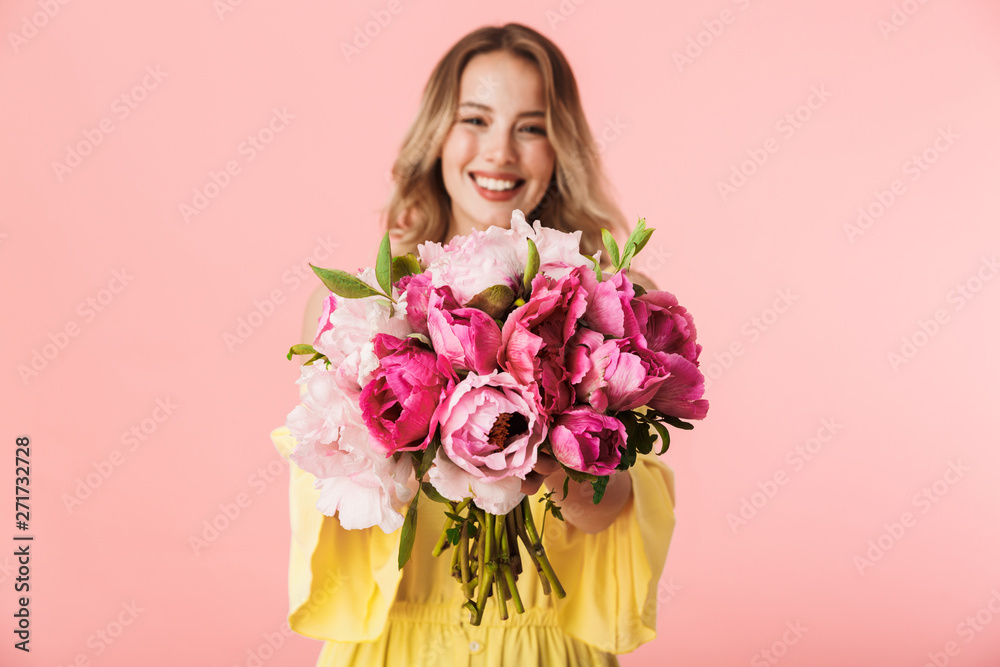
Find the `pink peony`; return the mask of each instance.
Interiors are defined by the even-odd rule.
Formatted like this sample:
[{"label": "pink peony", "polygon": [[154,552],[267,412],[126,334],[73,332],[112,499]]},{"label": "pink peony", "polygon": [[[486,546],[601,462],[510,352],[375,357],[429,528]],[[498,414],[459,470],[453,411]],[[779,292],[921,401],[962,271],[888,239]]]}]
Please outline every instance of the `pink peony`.
[{"label": "pink peony", "polygon": [[594,275],[584,276],[584,287],[588,293],[587,310],[583,318],[586,326],[608,336],[619,338],[634,335],[637,331],[631,305],[635,295],[633,285],[624,272],[617,272],[599,284]]},{"label": "pink peony", "polygon": [[550,429],[549,437],[556,459],[571,469],[599,476],[610,475],[620,462],[621,454],[618,447],[625,447],[627,434],[624,425],[616,418],[599,413],[588,407],[582,406],[570,409],[556,417]]},{"label": "pink peony", "polygon": [[547,417],[541,407],[537,393],[532,387],[521,386],[510,374],[496,372],[489,375],[470,374],[456,385],[434,414],[430,429],[440,426],[441,445],[429,474],[430,481],[441,495],[456,502],[471,496],[479,507],[493,514],[504,514],[512,510],[524,496],[520,491],[521,482],[533,468],[537,460],[538,447],[547,437]]},{"label": "pink peony", "polygon": [[578,321],[587,308],[587,294],[581,287],[581,274],[594,274],[584,267],[577,267],[557,281],[540,274],[534,278],[530,300],[511,313],[503,327],[502,345],[498,357],[501,366],[522,384],[539,383],[544,408],[552,414],[564,411],[573,403],[573,391],[567,380],[565,347],[576,331]]},{"label": "pink peony", "polygon": [[669,378],[659,386],[657,392],[648,402],[649,407],[668,415],[684,419],[703,419],[707,414],[709,404],[707,400],[701,398],[704,393],[704,376],[695,364],[680,354],[655,353],[666,358],[667,366],[669,370]]},{"label": "pink peony", "polygon": [[328,516],[338,515],[341,525],[348,529],[368,528],[377,525],[387,534],[402,526],[403,518],[399,510],[414,492],[412,465],[408,457],[401,457],[398,462],[372,450],[368,433],[358,405],[358,387],[334,368],[327,369],[322,363],[301,366],[299,383],[304,385],[303,402],[289,413],[286,423],[298,444],[289,457],[300,468],[316,477],[315,486],[321,490],[317,508]]},{"label": "pink peony", "polygon": [[495,320],[484,312],[474,308],[449,308],[450,295],[436,291],[431,293],[428,301],[427,320],[430,341],[439,358],[443,373],[453,375],[456,370],[471,371],[485,376],[498,369],[497,356],[501,341],[501,331]]},{"label": "pink peony", "polygon": [[[529,225],[522,211],[516,208],[512,213],[511,230],[514,234],[532,239],[538,251],[540,263],[539,271],[557,280],[578,266],[592,267],[593,263],[579,251],[582,234],[579,230],[569,233],[543,226],[539,219]],[[519,254],[523,267],[527,262],[527,244],[518,244]],[[600,252],[594,258],[600,261]]]},{"label": "pink peony", "polygon": [[655,290],[634,299],[631,304],[638,333],[642,336],[647,347],[651,350],[680,355],[697,365],[702,346],[696,342],[696,330],[692,316],[685,308],[679,305],[675,296],[667,291]]},{"label": "pink peony", "polygon": [[401,339],[385,334],[377,334],[373,341],[375,355],[379,360],[379,365],[369,382],[360,392],[360,405],[364,421],[371,436],[372,447],[387,457],[397,451],[419,450],[425,448],[429,440],[428,432],[431,416],[444,396],[448,380],[438,369],[438,360],[435,354],[413,338]]},{"label": "pink peony", "polygon": [[404,277],[398,284],[401,290],[405,291],[407,307],[406,316],[411,327],[417,332],[428,335],[429,331],[427,321],[429,299],[434,298],[439,308],[450,310],[456,309],[460,307],[449,286],[433,287],[431,283],[431,277],[427,272],[416,275]]},{"label": "pink peony", "polygon": [[492,226],[485,231],[474,230],[465,236],[457,237],[440,252],[426,252],[428,261],[426,271],[434,287],[450,287],[459,304],[464,306],[476,295],[493,285],[506,285],[516,292],[520,289],[525,266],[518,251],[520,245],[527,247],[526,241],[507,230]]},{"label": "pink peony", "polygon": [[642,349],[636,349],[628,339],[612,339],[605,341],[600,333],[587,329],[581,329],[571,342],[567,354],[567,366],[569,381],[575,385],[578,398],[600,412],[613,412],[638,408],[646,404],[656,393],[669,374],[665,356]]}]

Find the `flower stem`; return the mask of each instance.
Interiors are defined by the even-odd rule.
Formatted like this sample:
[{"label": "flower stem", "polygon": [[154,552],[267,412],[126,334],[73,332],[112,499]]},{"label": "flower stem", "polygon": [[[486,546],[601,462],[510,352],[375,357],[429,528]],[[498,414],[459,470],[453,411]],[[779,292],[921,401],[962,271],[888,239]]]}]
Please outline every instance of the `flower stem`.
[{"label": "flower stem", "polygon": [[551,592],[551,588],[549,580],[544,574],[542,566],[538,559],[529,537],[526,531],[524,521],[524,508],[523,503],[515,509],[515,525],[518,536],[525,545],[527,552],[535,567],[541,583],[544,594],[548,596]]},{"label": "flower stem", "polygon": [[[512,598],[515,609],[518,613],[524,613],[524,609],[510,564],[510,547],[509,528],[511,524],[507,519],[511,517],[509,513],[505,518],[504,523],[505,528],[502,534],[502,542],[501,547],[505,558],[500,564],[500,569],[503,576],[502,580],[506,592],[509,598]],[[516,538],[514,538],[514,546],[516,550]]]},{"label": "flower stem", "polygon": [[531,511],[530,503],[527,496],[522,501],[522,506],[524,509],[524,520],[526,532],[531,541],[530,546],[534,551],[540,566],[545,576],[550,582],[557,597],[564,598],[566,594],[545,553],[544,548],[536,531]]},{"label": "flower stem", "polygon": [[471,579],[469,564],[469,551],[468,522],[463,523],[459,545],[461,575],[463,588],[466,598],[471,599],[473,595],[469,584]]},{"label": "flower stem", "polygon": [[517,537],[516,522],[515,516],[519,508],[515,508],[515,510],[505,515],[505,521],[507,530],[505,538],[509,551],[511,569],[515,575],[521,574],[522,570],[519,545]]},{"label": "flower stem", "polygon": [[[437,543],[432,551],[432,555],[437,557],[451,544],[447,537],[447,530],[453,526],[455,520],[447,518]],[[467,498],[456,506],[454,502],[448,503],[451,513],[455,514],[459,514],[471,503],[471,498]]]}]

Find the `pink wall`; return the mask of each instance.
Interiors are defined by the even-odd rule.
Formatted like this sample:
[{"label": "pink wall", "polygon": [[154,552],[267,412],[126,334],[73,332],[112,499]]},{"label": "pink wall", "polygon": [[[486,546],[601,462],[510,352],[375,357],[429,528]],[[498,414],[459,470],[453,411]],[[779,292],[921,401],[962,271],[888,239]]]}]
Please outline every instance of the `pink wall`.
[{"label": "pink wall", "polygon": [[[0,532],[1,664],[93,665],[244,665],[285,619],[288,546],[287,473],[267,436],[296,402],[296,366],[282,355],[298,338],[304,302],[317,281],[294,274],[306,262],[351,269],[375,252],[378,212],[388,193],[386,175],[433,64],[460,35],[483,24],[520,20],[554,38],[575,68],[592,128],[606,139],[603,155],[629,218],[644,216],[657,233],[636,264],[696,313],[712,408],[708,420],[677,440],[664,459],[677,471],[678,523],[663,582],[658,640],[621,659],[624,665],[765,665],[809,665],[1000,665],[1000,486],[996,482],[999,355],[994,343],[1000,319],[998,160],[1000,153],[1000,7],[984,0],[621,2],[443,3],[273,3],[227,0],[172,3],[16,1],[0,3],[0,280],[3,296],[3,444],[12,453],[16,435],[31,436],[31,657],[12,649],[14,595],[13,455],[3,467],[7,528]],[[263,665],[313,665],[320,643],[295,635]],[[401,10],[349,61],[340,48],[388,6]],[[239,499],[245,505],[227,529],[195,553],[189,539]],[[203,211],[186,217],[180,211],[228,165],[235,167]],[[272,125],[271,142],[256,150],[244,142]],[[226,340],[251,315],[257,326],[235,344]],[[62,169],[68,149],[90,153]]]}]

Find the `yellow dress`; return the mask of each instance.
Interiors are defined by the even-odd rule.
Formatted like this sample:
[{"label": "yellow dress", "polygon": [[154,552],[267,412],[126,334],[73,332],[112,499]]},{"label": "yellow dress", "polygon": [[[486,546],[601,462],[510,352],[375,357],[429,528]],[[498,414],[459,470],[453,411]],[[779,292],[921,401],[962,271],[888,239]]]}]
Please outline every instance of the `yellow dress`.
[{"label": "yellow dress", "polygon": [[[506,665],[619,665],[615,654],[626,653],[656,637],[657,591],[674,526],[674,472],[654,455],[641,456],[629,472],[634,493],[621,513],[605,531],[590,535],[548,516],[542,540],[551,563],[567,593],[564,599],[544,595],[529,559],[517,582],[526,612],[519,615],[508,602],[509,619],[503,622],[491,597],[480,626],[471,626],[458,583],[450,576],[450,549],[436,559],[431,553],[444,524],[443,505],[420,496],[416,536],[410,562],[399,572],[397,559],[401,530],[386,535],[381,529],[343,530],[335,517],[326,517],[315,507],[320,490],[313,488],[314,477],[290,462],[290,509],[292,534],[289,573],[289,625],[298,634],[325,641],[316,667],[431,666],[500,667]],[[271,432],[272,441],[286,461],[297,443],[284,425]],[[531,500],[538,527],[542,505],[535,501],[545,491],[544,486]]]}]

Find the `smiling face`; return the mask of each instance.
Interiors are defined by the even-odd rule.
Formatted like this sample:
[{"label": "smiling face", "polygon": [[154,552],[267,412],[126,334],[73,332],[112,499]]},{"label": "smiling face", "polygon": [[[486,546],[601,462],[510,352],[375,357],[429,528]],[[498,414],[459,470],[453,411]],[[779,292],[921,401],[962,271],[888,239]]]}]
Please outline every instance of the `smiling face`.
[{"label": "smiling face", "polygon": [[474,56],[466,65],[461,78],[459,104],[454,122],[442,145],[441,164],[444,185],[451,198],[451,217],[447,239],[477,229],[484,230],[491,226],[509,227],[512,210],[520,208],[527,216],[542,199],[553,175],[556,154],[547,136],[545,120],[545,97],[542,77],[533,63],[502,50]]}]

